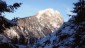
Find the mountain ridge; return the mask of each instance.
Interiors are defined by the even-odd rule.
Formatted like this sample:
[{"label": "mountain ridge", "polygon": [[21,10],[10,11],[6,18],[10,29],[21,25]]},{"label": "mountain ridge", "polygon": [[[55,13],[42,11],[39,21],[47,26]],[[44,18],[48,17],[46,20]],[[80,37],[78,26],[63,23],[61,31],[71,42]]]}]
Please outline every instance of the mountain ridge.
[{"label": "mountain ridge", "polygon": [[[4,30],[4,34],[9,38],[9,40],[11,40],[13,43],[18,43],[18,44],[27,44],[28,43],[28,44],[33,44],[36,40],[44,37],[52,33],[53,32],[57,29],[62,25],[64,21],[60,14],[57,13],[55,13],[55,11],[53,9],[50,10],[49,9],[46,9],[46,10],[49,10],[49,12],[52,10],[54,12],[54,14],[53,13],[51,14],[51,13],[46,13],[47,12],[43,13],[40,15],[41,16],[40,19],[36,17],[39,14],[32,16],[31,17],[21,18],[17,20],[17,26],[14,26],[7,29],[6,30]],[[51,14],[51,15],[48,15],[48,14]],[[34,40],[34,41],[31,41],[31,40]],[[54,15],[54,14],[56,14]]]}]

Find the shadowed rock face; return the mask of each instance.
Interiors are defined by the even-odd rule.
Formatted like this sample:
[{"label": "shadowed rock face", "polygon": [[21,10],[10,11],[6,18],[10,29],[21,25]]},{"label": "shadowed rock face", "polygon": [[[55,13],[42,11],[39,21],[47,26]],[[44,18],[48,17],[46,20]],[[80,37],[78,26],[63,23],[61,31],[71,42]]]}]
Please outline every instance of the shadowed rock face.
[{"label": "shadowed rock face", "polygon": [[[10,29],[6,29],[5,32],[5,33],[10,40],[11,38],[12,42],[14,39],[19,41],[16,43],[20,43],[23,44],[24,42],[32,44],[34,42],[35,42],[36,39],[39,39],[46,36],[50,34],[54,31],[58,29],[63,23],[64,21],[59,12],[57,11],[55,11],[51,9],[47,9],[39,12],[35,15],[30,17],[22,18],[18,19],[17,22],[17,26],[11,27]],[[15,42],[16,42],[16,41],[15,40]]]}]

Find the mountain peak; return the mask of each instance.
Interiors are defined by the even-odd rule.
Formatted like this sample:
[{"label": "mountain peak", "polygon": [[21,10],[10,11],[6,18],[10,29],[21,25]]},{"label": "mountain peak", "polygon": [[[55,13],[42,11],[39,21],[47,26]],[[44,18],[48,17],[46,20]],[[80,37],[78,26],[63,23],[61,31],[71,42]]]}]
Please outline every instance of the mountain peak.
[{"label": "mountain peak", "polygon": [[49,16],[53,16],[60,15],[60,12],[56,10],[49,8],[48,9],[42,10],[37,13],[36,16],[38,19],[42,16],[45,15]]},{"label": "mountain peak", "polygon": [[39,13],[46,12],[55,12],[59,14],[60,12],[51,8],[50,8],[43,10],[39,11]]}]

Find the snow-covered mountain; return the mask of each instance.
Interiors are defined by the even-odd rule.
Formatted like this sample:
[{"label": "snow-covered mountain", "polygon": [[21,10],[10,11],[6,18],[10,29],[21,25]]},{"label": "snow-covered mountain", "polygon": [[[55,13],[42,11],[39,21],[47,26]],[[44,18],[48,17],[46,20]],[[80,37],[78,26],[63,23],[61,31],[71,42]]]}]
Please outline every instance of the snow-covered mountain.
[{"label": "snow-covered mountain", "polygon": [[52,10],[54,9],[48,9],[40,11],[36,14],[36,15],[28,17],[17,19],[19,20],[16,20],[17,25],[12,27],[8,28],[5,29],[3,34],[0,34],[1,36],[0,37],[6,37],[1,39],[3,41],[5,38],[7,42],[11,42],[15,44],[17,43],[18,44],[28,44],[26,43],[31,44],[33,44],[36,40],[46,36],[50,34],[56,30],[62,25],[64,21],[59,12],[57,11]]},{"label": "snow-covered mountain", "polygon": [[[56,31],[50,35],[44,38],[42,38],[42,39],[37,41],[32,47],[33,48],[85,48],[85,26],[84,28],[85,24],[85,21],[78,23],[73,22],[76,20],[73,18],[72,17],[69,21],[64,23],[59,29],[59,30]],[[28,47],[30,47],[29,44]]]}]

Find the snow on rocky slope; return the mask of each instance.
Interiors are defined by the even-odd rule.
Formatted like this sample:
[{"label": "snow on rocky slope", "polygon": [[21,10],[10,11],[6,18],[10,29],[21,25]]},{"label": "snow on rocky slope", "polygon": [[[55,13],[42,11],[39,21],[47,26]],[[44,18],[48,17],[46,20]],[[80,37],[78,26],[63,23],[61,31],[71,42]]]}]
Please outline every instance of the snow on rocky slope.
[{"label": "snow on rocky slope", "polygon": [[[46,37],[41,39],[42,40],[39,40],[33,45],[32,48],[85,48],[85,26],[84,28],[85,24],[85,21],[80,23],[78,23],[78,24],[73,22],[74,20],[74,18],[72,18],[67,22],[66,22],[56,31],[50,35]],[[28,47],[31,47],[29,44]]]},{"label": "snow on rocky slope", "polygon": [[[40,11],[35,15],[30,17],[22,18],[18,19],[17,21],[17,25],[9,28],[6,28],[6,30],[4,30],[4,34],[3,37],[7,37],[6,38],[9,43],[10,41],[14,44],[33,44],[35,41],[36,40],[46,36],[50,34],[56,30],[62,25],[64,21],[59,12],[57,11],[52,10],[54,9],[45,9],[47,10]],[[0,39],[3,41],[4,39],[5,38]],[[1,36],[0,37],[3,35],[1,34],[0,33]],[[9,20],[8,22],[10,22]]]}]

